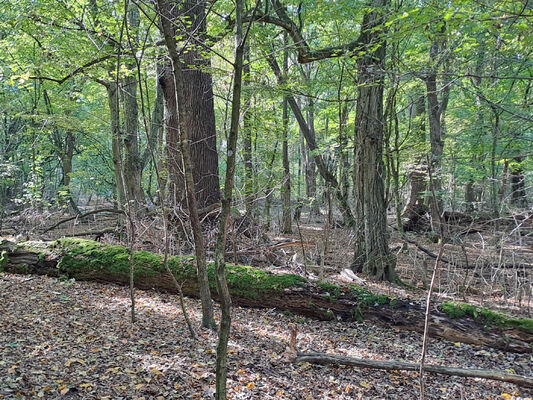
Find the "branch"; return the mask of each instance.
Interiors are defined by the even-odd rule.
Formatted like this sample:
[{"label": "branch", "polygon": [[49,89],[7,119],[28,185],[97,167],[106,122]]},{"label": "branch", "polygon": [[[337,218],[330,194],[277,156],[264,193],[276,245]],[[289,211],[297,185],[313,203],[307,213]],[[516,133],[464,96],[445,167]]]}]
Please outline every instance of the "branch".
[{"label": "branch", "polygon": [[349,43],[336,46],[327,47],[322,49],[312,50],[303,36],[299,28],[288,16],[285,9],[278,0],[272,0],[277,17],[257,12],[255,16],[250,16],[243,18],[243,22],[250,22],[254,21],[268,23],[279,27],[285,30],[292,39],[294,43],[297,53],[298,62],[302,64],[329,58],[339,57],[347,53],[352,53],[358,50],[362,50],[364,47],[360,37]]},{"label": "branch", "polygon": [[[314,364],[329,365],[345,365],[371,369],[392,370],[418,371],[421,366],[417,363],[412,363],[397,361],[385,361],[360,359],[343,356],[332,355],[323,353],[299,353],[294,362],[306,362]],[[426,365],[424,368],[425,371],[444,375],[480,378],[512,383],[520,386],[533,388],[533,378],[494,370],[457,368],[455,367],[448,367],[437,365]]]},{"label": "branch", "polygon": [[43,233],[45,233],[53,229],[62,224],[78,218],[81,219],[94,214],[105,212],[119,214],[124,214],[124,210],[104,208],[106,209],[101,209],[93,210],[83,214],[79,214],[59,221],[55,224],[48,228],[43,231]]},{"label": "branch", "polygon": [[42,80],[46,80],[55,82],[61,85],[68,80],[78,74],[84,72],[84,70],[92,66],[107,60],[111,58],[117,56],[114,54],[111,54],[95,59],[79,67],[61,79],[52,78],[48,77],[36,76],[29,76],[30,79]]}]

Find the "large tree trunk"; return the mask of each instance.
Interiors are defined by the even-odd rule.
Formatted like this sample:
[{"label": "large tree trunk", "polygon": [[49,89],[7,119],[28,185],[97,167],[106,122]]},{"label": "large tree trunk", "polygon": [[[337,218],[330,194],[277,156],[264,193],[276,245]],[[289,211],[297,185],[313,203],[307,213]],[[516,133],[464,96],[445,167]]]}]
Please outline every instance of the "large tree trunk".
[{"label": "large tree trunk", "polygon": [[511,175],[510,179],[511,183],[511,203],[519,207],[527,207],[528,204],[527,199],[525,183],[525,179],[524,170],[521,164],[523,157],[515,157],[511,165]]},{"label": "large tree trunk", "polygon": [[373,0],[374,10],[364,15],[362,30],[362,41],[366,47],[366,52],[358,58],[358,95],[355,126],[354,187],[355,211],[355,244],[353,269],[368,274],[379,280],[393,281],[397,279],[395,271],[396,258],[389,252],[384,187],[382,151],[383,151],[383,131],[384,127],[383,104],[385,44],[380,28],[383,23],[383,14],[385,10],[386,0]]},{"label": "large tree trunk", "polygon": [[175,37],[175,26],[171,22],[176,19],[172,16],[173,7],[172,3],[161,0],[157,0],[157,7],[159,15],[160,28],[165,40],[166,46],[171,59],[176,101],[178,105],[178,120],[180,151],[183,158],[186,197],[189,214],[189,218],[193,234],[199,287],[202,306],[202,327],[216,329],[214,318],[207,269],[204,241],[199,218],[194,178],[194,166],[191,155],[189,131],[186,125],[187,118],[191,118],[193,110],[185,98],[185,76],[182,69],[183,64],[178,52]]},{"label": "large tree trunk", "polygon": [[[179,9],[173,4],[171,19],[178,27],[185,26],[187,31],[181,33],[186,39],[187,51],[180,54],[180,62],[183,73],[183,89],[184,93],[182,101],[178,106],[185,110],[183,125],[188,132],[196,195],[199,208],[204,208],[220,201],[220,191],[218,175],[218,157],[216,145],[216,133],[212,79],[211,75],[207,70],[211,67],[210,59],[204,56],[205,50],[202,45],[204,41],[206,28],[205,15],[205,0],[197,1],[186,0],[181,3]],[[184,202],[185,198],[183,170],[179,168],[181,156],[180,151],[173,141],[169,140],[167,130],[167,144],[169,144],[167,151],[170,163],[177,162],[176,167],[171,167],[169,176],[171,183],[169,194],[175,198],[180,205],[185,206]],[[164,92],[167,109],[175,103],[174,95],[167,82],[167,88]],[[171,125],[172,120],[169,115],[167,124],[171,137],[175,135],[177,130],[177,124]],[[166,115],[178,112],[169,110]]]},{"label": "large tree trunk", "polygon": [[[241,306],[275,308],[323,320],[358,320],[363,318],[371,322],[422,333],[424,328],[424,305],[408,299],[391,299],[381,295],[376,295],[354,286],[343,288],[332,285],[317,285],[300,276],[275,274],[246,267],[227,265],[226,276],[233,303]],[[113,246],[87,240],[66,238],[53,242],[30,242],[17,246],[5,241],[0,244],[0,264],[6,272],[36,274],[96,281],[112,282],[124,285],[129,285],[129,255],[127,247]],[[533,340],[533,333],[530,328],[521,328],[517,322],[501,328],[495,325],[488,326],[480,311],[477,318],[468,317],[452,318],[438,309],[431,311],[429,335],[457,342],[469,343],[517,352],[531,353],[530,344]],[[136,286],[143,289],[155,289],[175,293],[175,287],[162,262],[162,257],[148,252],[137,252],[134,257]],[[183,294],[198,297],[199,290],[194,261],[171,257],[168,264],[178,281],[183,284]],[[215,287],[214,270],[210,264],[210,286]],[[219,298],[212,290],[213,298]]]}]

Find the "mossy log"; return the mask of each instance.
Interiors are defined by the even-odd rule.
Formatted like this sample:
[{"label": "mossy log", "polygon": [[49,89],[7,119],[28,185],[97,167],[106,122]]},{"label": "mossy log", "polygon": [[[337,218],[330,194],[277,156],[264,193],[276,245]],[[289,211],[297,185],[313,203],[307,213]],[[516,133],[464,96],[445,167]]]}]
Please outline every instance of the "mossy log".
[{"label": "mossy log", "polygon": [[[397,299],[382,295],[376,295],[356,285],[341,286],[313,283],[300,276],[288,274],[276,274],[247,266],[227,265],[227,279],[232,297],[233,304],[250,307],[267,307],[324,320],[366,320],[404,330],[410,330],[422,333],[424,328],[424,309],[422,304],[405,299]],[[127,248],[82,239],[66,238],[51,242],[27,242],[19,244],[4,241],[0,243],[0,269],[13,273],[36,274],[115,283],[127,285],[129,281],[129,256]],[[453,341],[481,345],[504,350],[523,353],[531,353],[533,338],[533,320],[509,318],[502,314],[462,304],[446,303],[431,311],[429,335]],[[164,268],[161,256],[140,250],[134,257],[135,269],[134,278],[136,287],[172,292],[176,290],[173,281]],[[178,282],[183,284],[182,290],[185,295],[196,297],[199,291],[196,276],[196,268],[192,258],[169,257],[169,266]],[[213,296],[217,300],[213,265],[208,270]]]}]

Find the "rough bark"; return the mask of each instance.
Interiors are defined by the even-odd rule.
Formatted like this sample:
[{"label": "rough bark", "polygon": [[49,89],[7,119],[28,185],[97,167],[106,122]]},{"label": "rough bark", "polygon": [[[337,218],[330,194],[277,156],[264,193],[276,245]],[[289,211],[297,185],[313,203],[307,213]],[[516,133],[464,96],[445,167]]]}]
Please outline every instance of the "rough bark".
[{"label": "rough bark", "polygon": [[[277,275],[237,266],[227,266],[226,276],[233,304],[250,307],[275,308],[322,320],[332,320],[339,319],[349,321],[363,318],[371,322],[393,327],[399,329],[424,332],[424,306],[409,299],[386,300],[385,296],[375,296],[359,289],[320,286],[294,275]],[[120,246],[110,246],[96,242],[78,239],[63,239],[58,241],[41,243],[29,242],[19,248],[6,241],[0,245],[3,260],[1,264],[6,272],[27,273],[74,278],[78,280],[102,281],[128,285],[129,281],[128,249]],[[484,326],[484,320],[466,317],[452,318],[435,308],[431,311],[429,335],[453,341],[487,346],[515,352],[530,353],[533,340],[533,332],[516,327],[499,328],[493,325]],[[135,284],[142,289],[156,289],[175,293],[175,286],[161,262],[161,257],[145,252],[137,252],[135,258]],[[195,277],[195,268],[191,261],[182,262],[176,258],[169,258],[169,264],[178,281],[183,284],[184,295],[197,297],[199,293],[198,281]],[[215,284],[213,275],[210,280],[211,287]],[[218,300],[218,295],[212,292],[214,298]]]},{"label": "rough bark", "polygon": [[520,157],[515,157],[511,165],[510,181],[511,185],[511,201],[514,205],[525,208],[528,205],[526,191],[524,170],[521,164],[524,158]]},{"label": "rough bark", "polygon": [[[187,130],[190,142],[190,150],[197,201],[199,207],[203,208],[220,201],[220,192],[218,176],[218,156],[216,146],[216,133],[212,78],[208,70],[211,65],[210,59],[206,57],[203,45],[206,27],[205,14],[205,0],[198,1],[187,0],[180,2],[164,2],[169,4],[169,11],[168,15],[172,22],[172,28],[175,32],[177,26],[182,30],[178,34],[184,37],[187,50],[178,54],[179,61],[183,77],[183,97],[179,102],[179,107],[188,110],[183,116],[183,126]],[[182,169],[177,168],[168,175],[171,182],[170,195],[176,199],[178,203],[185,208],[184,177]],[[181,156],[179,148],[171,145],[167,150],[169,161],[175,160],[179,163]],[[174,105],[172,90],[164,90],[167,108]],[[167,125],[171,131],[177,130],[177,125],[170,125],[171,119],[167,118]],[[168,113],[178,113],[172,110]]]},{"label": "rough bark", "polygon": [[[139,147],[138,127],[139,110],[138,112],[137,92],[136,63],[130,60],[125,64],[130,73],[123,79],[122,86],[122,95],[124,110],[124,131],[123,140],[124,146],[123,173],[123,182],[127,201],[133,201],[136,207],[144,203],[144,193],[142,187],[142,162]],[[139,28],[139,11],[136,5],[133,4],[128,7],[128,23],[131,30],[132,40],[135,40],[137,32]],[[130,50],[135,53],[135,47]]]},{"label": "rough bark", "polygon": [[171,22],[173,18],[172,13],[172,5],[162,0],[158,0],[157,5],[160,21],[160,27],[171,59],[176,101],[178,105],[178,120],[180,149],[183,160],[186,196],[189,213],[189,218],[193,234],[197,269],[197,277],[199,284],[200,295],[202,306],[202,326],[208,328],[216,328],[214,317],[207,271],[205,247],[199,217],[193,172],[194,166],[191,155],[190,140],[186,118],[191,118],[194,109],[185,99],[185,76],[182,69],[182,62],[178,53],[174,27]]},{"label": "rough bark", "polygon": [[362,41],[367,47],[367,51],[358,58],[357,63],[358,95],[355,125],[354,158],[355,241],[353,269],[357,272],[363,272],[381,280],[393,281],[397,279],[395,271],[396,258],[389,252],[387,227],[382,155],[384,122],[383,108],[385,44],[381,28],[385,11],[386,0],[373,0],[373,9],[364,16],[362,28]]}]

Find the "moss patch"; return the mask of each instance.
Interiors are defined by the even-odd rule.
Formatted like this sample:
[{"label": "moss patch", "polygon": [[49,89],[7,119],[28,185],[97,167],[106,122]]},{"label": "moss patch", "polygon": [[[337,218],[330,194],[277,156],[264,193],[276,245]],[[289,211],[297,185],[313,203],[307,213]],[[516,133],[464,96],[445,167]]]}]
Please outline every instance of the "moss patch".
[{"label": "moss patch", "polygon": [[386,305],[393,307],[396,305],[396,300],[393,299],[385,295],[375,294],[357,285],[350,285],[350,292],[357,300],[361,304],[365,306]]},{"label": "moss patch", "polygon": [[[56,241],[54,245],[63,255],[58,267],[69,275],[82,279],[97,274],[107,275],[119,280],[127,280],[129,276],[130,265],[128,249],[122,246],[115,246],[84,239],[67,238]],[[260,292],[282,290],[289,287],[302,285],[306,282],[305,278],[292,274],[277,275],[247,266],[233,265],[226,265],[226,275],[228,286],[232,294],[250,298],[258,298]],[[134,253],[134,279],[153,276],[166,272],[163,263],[163,257],[143,250]],[[167,263],[178,281],[189,279],[196,279],[196,266],[193,258],[170,257]],[[214,264],[208,264],[208,274],[211,288],[216,289]]]},{"label": "moss patch", "polygon": [[488,328],[496,326],[502,329],[509,329],[516,328],[533,334],[533,319],[523,318],[511,318],[502,313],[501,313],[484,308],[476,307],[469,304],[453,302],[446,302],[441,305],[440,310],[451,318],[462,318],[469,317],[479,321],[486,327]]},{"label": "moss patch", "polygon": [[1,252],[0,253],[0,272],[3,272],[5,268],[7,265],[8,259],[8,255],[7,251],[3,251]]}]

